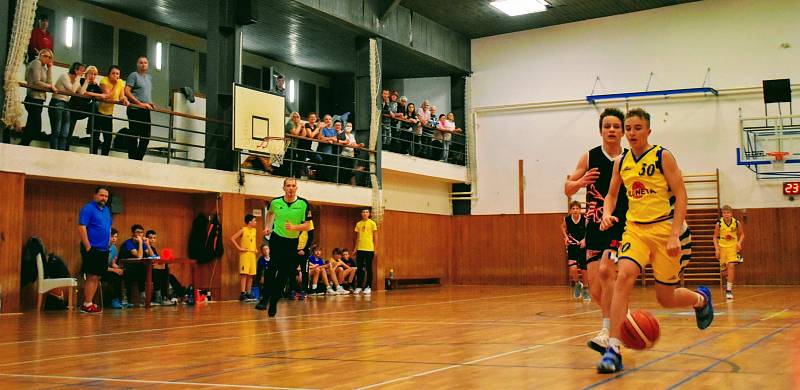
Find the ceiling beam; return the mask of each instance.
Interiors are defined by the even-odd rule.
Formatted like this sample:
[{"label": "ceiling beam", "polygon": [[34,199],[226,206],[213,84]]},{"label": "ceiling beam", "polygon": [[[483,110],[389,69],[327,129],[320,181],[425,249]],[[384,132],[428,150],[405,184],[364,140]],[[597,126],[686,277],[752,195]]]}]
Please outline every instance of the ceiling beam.
[{"label": "ceiling beam", "polygon": [[398,6],[401,1],[402,0],[391,0],[391,2],[385,10],[382,10],[379,15],[379,19],[382,23],[384,19],[396,6]]}]

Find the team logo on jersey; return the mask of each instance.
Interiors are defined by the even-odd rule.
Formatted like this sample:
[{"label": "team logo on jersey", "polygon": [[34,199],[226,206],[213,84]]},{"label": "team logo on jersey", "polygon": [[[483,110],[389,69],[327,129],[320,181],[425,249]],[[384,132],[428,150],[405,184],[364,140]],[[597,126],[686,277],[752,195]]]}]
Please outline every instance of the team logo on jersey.
[{"label": "team logo on jersey", "polygon": [[725,236],[725,239],[728,240],[733,240],[733,236],[729,234]]},{"label": "team logo on jersey", "polygon": [[652,195],[657,193],[655,190],[647,188],[643,183],[636,181],[631,186],[630,190],[627,191],[627,195],[629,198],[640,199],[647,195]]}]

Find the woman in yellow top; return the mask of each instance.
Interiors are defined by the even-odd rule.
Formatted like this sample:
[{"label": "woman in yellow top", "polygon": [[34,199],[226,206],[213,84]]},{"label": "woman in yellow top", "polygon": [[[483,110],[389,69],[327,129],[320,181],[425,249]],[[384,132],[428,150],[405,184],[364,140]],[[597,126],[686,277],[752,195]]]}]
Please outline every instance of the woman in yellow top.
[{"label": "woman in yellow top", "polygon": [[[97,152],[98,147],[102,146],[101,150],[103,155],[108,155],[110,150],[113,130],[113,122],[112,118],[115,104],[129,105],[123,92],[124,90],[125,82],[120,79],[120,68],[113,64],[109,69],[107,77],[103,78],[100,82],[100,86],[106,99],[100,101],[98,109],[99,114],[94,119],[91,130],[92,141],[91,150],[93,154]],[[102,144],[100,141],[101,134],[103,138]]]},{"label": "woman in yellow top", "polygon": [[232,243],[240,253],[239,259],[240,279],[240,301],[252,300],[256,299],[251,294],[252,282],[257,270],[257,245],[256,241],[257,235],[257,231],[256,227],[257,223],[256,217],[248,213],[244,219],[246,226],[235,233],[231,238]]},{"label": "woman in yellow top", "polygon": [[721,270],[726,280],[726,299],[733,299],[732,289],[735,278],[735,271],[736,265],[742,261],[739,255],[740,254],[745,236],[743,227],[737,219],[733,217],[733,208],[727,204],[722,207],[722,216],[715,226],[715,231],[713,237],[713,241],[715,248],[715,256],[719,260]]}]

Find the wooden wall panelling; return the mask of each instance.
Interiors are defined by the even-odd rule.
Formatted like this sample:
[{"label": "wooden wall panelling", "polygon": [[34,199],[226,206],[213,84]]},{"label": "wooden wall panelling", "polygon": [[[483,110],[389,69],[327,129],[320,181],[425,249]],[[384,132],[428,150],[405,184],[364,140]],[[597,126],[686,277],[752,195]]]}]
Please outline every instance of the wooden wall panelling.
[{"label": "wooden wall panelling", "polygon": [[23,243],[23,233],[20,228],[23,224],[24,216],[23,207],[25,196],[25,175],[20,173],[0,172],[0,180],[3,184],[3,200],[0,205],[0,282],[2,305],[0,312],[5,313],[19,312],[21,308],[20,301],[20,282],[21,254]]},{"label": "wooden wall panelling", "polygon": [[743,250],[745,262],[736,268],[737,272],[736,284],[770,285],[797,284],[800,280],[800,243],[796,221],[800,218],[800,208],[775,208],[771,209],[759,209],[735,210],[735,217],[743,223],[746,235]]},{"label": "wooden wall panelling", "polygon": [[444,215],[438,215],[391,211],[385,211],[383,223],[379,227],[378,246],[376,256],[375,285],[380,289],[384,288],[383,281],[388,275],[390,269],[394,269],[397,278],[407,278],[440,277],[443,283],[450,283],[450,264],[454,239],[452,224],[452,217]]}]

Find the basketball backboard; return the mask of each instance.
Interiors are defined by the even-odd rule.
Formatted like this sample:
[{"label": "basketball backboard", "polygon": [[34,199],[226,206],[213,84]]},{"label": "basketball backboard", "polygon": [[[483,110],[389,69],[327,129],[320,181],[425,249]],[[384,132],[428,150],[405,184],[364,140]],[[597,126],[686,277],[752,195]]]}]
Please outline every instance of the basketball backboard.
[{"label": "basketball backboard", "polygon": [[[276,154],[283,155],[285,148],[284,139],[284,97],[261,90],[237,84],[234,84],[234,96],[233,103],[234,107],[233,124],[233,149],[253,153]],[[282,139],[278,140],[273,139],[268,142],[263,142],[266,137]]]},{"label": "basketball backboard", "polygon": [[[745,166],[756,174],[758,179],[777,179],[796,178],[800,177],[800,115],[791,115],[787,116],[768,116],[762,117],[740,118],[739,132],[740,136],[740,146],[737,150],[737,164]],[[774,164],[774,157],[777,154],[784,156],[784,164]]]}]

